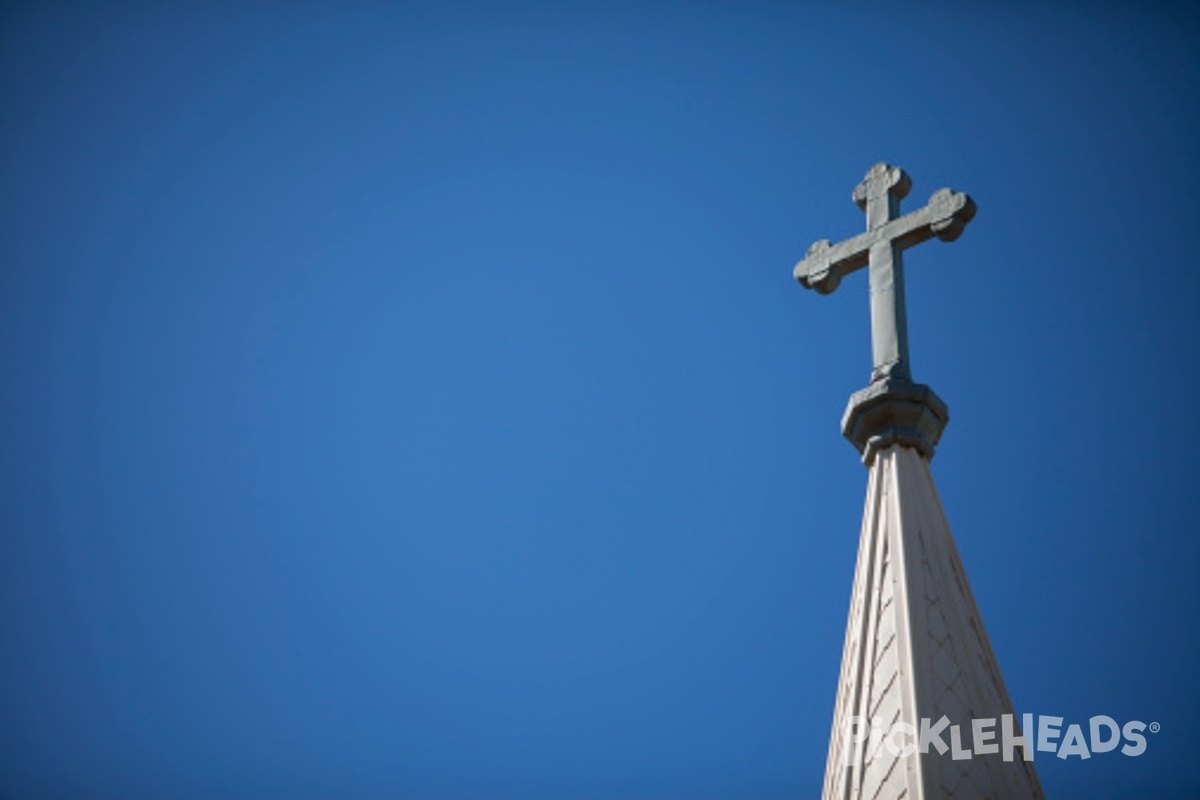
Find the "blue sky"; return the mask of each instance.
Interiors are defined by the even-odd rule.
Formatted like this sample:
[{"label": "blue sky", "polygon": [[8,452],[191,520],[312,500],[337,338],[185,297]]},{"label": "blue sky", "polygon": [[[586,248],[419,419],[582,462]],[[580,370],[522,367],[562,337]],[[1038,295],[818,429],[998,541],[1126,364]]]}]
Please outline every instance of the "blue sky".
[{"label": "blue sky", "polygon": [[943,185],[971,193],[980,213],[956,244],[925,243],[907,257],[912,368],[952,409],[933,472],[1017,708],[1083,723],[1093,714],[1161,723],[1142,757],[1037,758],[1050,797],[1183,797],[1197,794],[1200,561],[1191,438],[1198,392],[1200,29],[1195,15],[1162,5],[788,4],[199,4],[5,5],[0,21],[0,793],[17,797],[791,798],[816,796],[822,778],[867,473],[837,429],[846,398],[870,376],[867,286],[858,274],[827,298],[800,289],[790,271],[814,239],[850,237],[864,224],[849,195],[870,164],[885,159],[913,176],[912,209]]}]

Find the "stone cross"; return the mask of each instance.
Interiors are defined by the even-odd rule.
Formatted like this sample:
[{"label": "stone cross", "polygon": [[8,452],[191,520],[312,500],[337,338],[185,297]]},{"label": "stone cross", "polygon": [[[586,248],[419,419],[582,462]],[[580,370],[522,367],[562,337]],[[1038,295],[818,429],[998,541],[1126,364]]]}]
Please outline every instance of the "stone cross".
[{"label": "stone cross", "polygon": [[899,217],[900,200],[911,190],[911,179],[902,169],[879,162],[872,167],[853,193],[854,202],[867,214],[867,231],[833,246],[828,240],[816,241],[794,269],[794,276],[803,286],[827,295],[835,290],[844,276],[865,266],[869,266],[873,360],[872,383],[893,378],[911,382],[904,294],[903,251],[935,236],[944,241],[954,241],[975,214],[977,208],[968,195],[944,188],[935,192],[926,207]]}]

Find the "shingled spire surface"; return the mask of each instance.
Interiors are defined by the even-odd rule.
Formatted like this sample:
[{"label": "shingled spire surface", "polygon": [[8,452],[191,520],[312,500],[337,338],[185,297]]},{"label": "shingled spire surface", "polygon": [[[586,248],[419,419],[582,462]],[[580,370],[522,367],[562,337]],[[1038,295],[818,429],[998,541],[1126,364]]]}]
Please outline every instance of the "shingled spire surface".
[{"label": "shingled spire surface", "polygon": [[[870,469],[866,503],[830,743],[823,798],[837,798],[1037,798],[1043,795],[1031,761],[1034,741],[1019,745],[1020,720],[1013,717],[1013,708],[937,494],[927,460],[916,449],[895,444],[877,454]],[[923,723],[932,734],[925,752],[903,753],[919,737]],[[974,736],[974,724],[992,735]],[[911,724],[913,733],[899,727],[900,723]]]}]

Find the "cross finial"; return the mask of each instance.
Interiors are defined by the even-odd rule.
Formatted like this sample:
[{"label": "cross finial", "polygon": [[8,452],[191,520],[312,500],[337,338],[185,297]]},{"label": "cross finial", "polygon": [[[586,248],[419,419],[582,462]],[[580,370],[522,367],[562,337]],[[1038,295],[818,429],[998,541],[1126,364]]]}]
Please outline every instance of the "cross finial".
[{"label": "cross finial", "polygon": [[894,441],[915,446],[929,458],[948,417],[945,406],[928,387],[912,383],[908,348],[902,251],[936,236],[943,241],[954,241],[977,212],[975,204],[968,195],[943,188],[934,193],[926,206],[901,217],[899,211],[900,201],[911,191],[911,179],[902,169],[881,162],[873,166],[854,190],[853,200],[866,213],[867,231],[833,246],[828,239],[815,242],[794,269],[794,276],[805,287],[826,295],[835,290],[845,275],[868,266],[871,307],[873,366],[870,386],[853,397],[843,422],[843,430],[869,463],[880,446]]},{"label": "cross finial", "polygon": [[968,195],[947,189],[936,191],[926,207],[899,217],[900,200],[911,190],[911,179],[902,169],[879,162],[872,167],[853,192],[854,202],[867,214],[867,232],[835,245],[824,239],[814,243],[794,270],[794,276],[806,288],[812,288],[823,294],[835,291],[843,276],[869,265],[873,358],[872,382],[891,377],[911,379],[909,361],[904,291],[903,250],[936,236],[943,241],[955,240],[975,214],[975,205]]}]

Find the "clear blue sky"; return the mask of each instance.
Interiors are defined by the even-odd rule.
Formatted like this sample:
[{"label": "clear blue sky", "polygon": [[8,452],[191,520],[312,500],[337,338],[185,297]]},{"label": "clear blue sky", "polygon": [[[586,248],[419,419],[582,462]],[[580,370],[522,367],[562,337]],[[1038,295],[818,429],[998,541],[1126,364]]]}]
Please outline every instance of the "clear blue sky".
[{"label": "clear blue sky", "polygon": [[1017,708],[1083,723],[1093,714],[1161,723],[1143,756],[1036,761],[1051,798],[1176,798],[1200,794],[1194,759],[1200,743],[1200,533],[1195,502],[1200,275],[1200,25],[1164,4],[932,5],[735,3],[266,4],[4,5],[0,23],[0,795],[27,798],[801,798],[820,792],[867,473],[837,429],[844,402],[870,375],[866,276],[823,298],[798,287],[790,270],[814,239],[852,236],[864,223],[849,194],[871,163],[886,159],[912,174],[911,209],[943,185],[972,193],[980,214],[956,244],[926,243],[907,258],[914,373],[949,402],[952,416],[933,472]]}]

